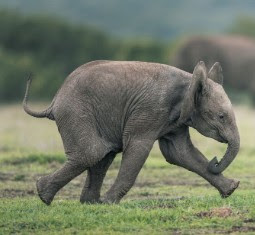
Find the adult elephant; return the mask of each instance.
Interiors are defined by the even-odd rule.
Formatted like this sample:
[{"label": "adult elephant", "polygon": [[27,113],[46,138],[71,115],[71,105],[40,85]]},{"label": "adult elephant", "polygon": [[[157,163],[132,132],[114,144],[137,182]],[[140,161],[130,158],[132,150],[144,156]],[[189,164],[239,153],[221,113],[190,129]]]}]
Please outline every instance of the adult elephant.
[{"label": "adult elephant", "polygon": [[240,36],[195,36],[197,37],[192,37],[184,41],[174,55],[171,64],[179,68],[188,72],[191,72],[198,61],[203,60],[207,67],[211,67],[215,61],[219,61],[224,69],[223,73],[225,85],[230,88],[237,90],[245,91],[251,95],[255,103],[255,41],[251,38]]},{"label": "adult elephant", "polygon": [[[58,92],[49,108],[41,112],[32,111],[27,105],[27,96],[31,80],[29,80],[24,100],[24,108],[27,113],[36,117],[46,117],[55,120],[62,138],[66,154],[68,159],[62,168],[51,174],[40,178],[37,182],[38,193],[43,202],[50,204],[57,192],[66,184],[87,169],[88,175],[81,196],[81,202],[98,202],[100,198],[100,189],[107,170],[117,153],[123,152],[121,166],[115,183],[101,200],[108,203],[117,202],[129,191],[148,156],[154,142],[159,140],[162,153],[168,162],[181,166],[200,175],[219,190],[223,197],[229,196],[237,187],[239,182],[226,178],[221,174],[229,165],[238,153],[240,141],[234,113],[230,102],[222,86],[223,81],[221,69],[219,63],[214,64],[208,75],[204,62],[199,62],[191,74],[170,66],[161,64],[140,62],[96,61],[81,66],[70,74]],[[204,135],[228,144],[227,152],[220,162],[214,159],[210,162],[193,146],[188,132],[190,126],[195,128]]]}]

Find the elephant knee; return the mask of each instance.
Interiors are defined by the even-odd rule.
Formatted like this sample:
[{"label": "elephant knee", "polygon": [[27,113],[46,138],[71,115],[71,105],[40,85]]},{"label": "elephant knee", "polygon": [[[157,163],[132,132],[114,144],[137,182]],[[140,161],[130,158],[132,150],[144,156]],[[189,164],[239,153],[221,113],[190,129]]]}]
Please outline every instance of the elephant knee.
[{"label": "elephant knee", "polygon": [[179,165],[177,161],[173,158],[165,158],[166,162],[168,162],[170,164],[175,165]]}]

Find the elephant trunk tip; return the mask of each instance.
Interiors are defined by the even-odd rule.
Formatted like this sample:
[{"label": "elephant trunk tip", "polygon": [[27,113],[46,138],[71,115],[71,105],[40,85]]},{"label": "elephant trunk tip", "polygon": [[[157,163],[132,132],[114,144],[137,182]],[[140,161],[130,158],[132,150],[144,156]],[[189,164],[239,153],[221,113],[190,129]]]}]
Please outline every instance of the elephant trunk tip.
[{"label": "elephant trunk tip", "polygon": [[215,157],[209,162],[208,167],[208,171],[214,174],[218,174],[222,173],[223,169],[221,169],[220,165],[217,159],[217,157]]}]

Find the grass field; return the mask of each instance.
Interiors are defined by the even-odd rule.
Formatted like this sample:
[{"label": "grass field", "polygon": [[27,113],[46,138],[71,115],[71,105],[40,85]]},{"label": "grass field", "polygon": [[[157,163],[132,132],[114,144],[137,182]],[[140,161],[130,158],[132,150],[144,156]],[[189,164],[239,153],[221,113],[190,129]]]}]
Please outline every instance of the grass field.
[{"label": "grass field", "polygon": [[[241,181],[240,186],[230,198],[222,199],[217,191],[204,180],[196,175],[181,168],[166,163],[160,152],[156,143],[134,186],[118,205],[80,205],[79,196],[86,177],[86,172],[75,179],[59,192],[50,207],[44,205],[39,199],[36,193],[35,184],[36,179],[42,175],[50,173],[59,167],[65,160],[61,140],[54,122],[44,119],[37,119],[30,117],[24,113],[19,105],[0,105],[0,230],[0,234],[11,234],[16,233],[27,234],[31,233],[42,234],[169,234],[192,234],[255,233],[255,115],[255,111],[247,107],[235,107],[241,138],[241,148],[238,157],[224,173],[228,177],[237,179]],[[216,156],[223,156],[226,146],[204,137],[192,130],[192,139],[196,146],[210,159]],[[103,188],[103,193],[112,185],[117,174],[121,157],[120,155],[115,160],[107,174]],[[43,105],[34,105],[34,107],[40,109]]]}]

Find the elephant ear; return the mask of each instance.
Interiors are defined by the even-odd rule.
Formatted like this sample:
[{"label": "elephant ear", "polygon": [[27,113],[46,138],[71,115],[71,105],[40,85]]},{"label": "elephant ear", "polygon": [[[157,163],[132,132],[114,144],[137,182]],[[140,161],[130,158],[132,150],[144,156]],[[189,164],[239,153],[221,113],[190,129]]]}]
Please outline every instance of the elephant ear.
[{"label": "elephant ear", "polygon": [[223,77],[222,68],[219,62],[216,62],[212,67],[209,72],[208,74],[208,78],[209,78],[215,82],[221,85],[223,85]]},{"label": "elephant ear", "polygon": [[207,70],[203,61],[200,61],[195,67],[193,72],[192,79],[191,83],[185,96],[182,104],[180,117],[178,121],[179,123],[183,123],[187,121],[191,116],[197,105],[199,97],[206,94],[207,92]]}]

